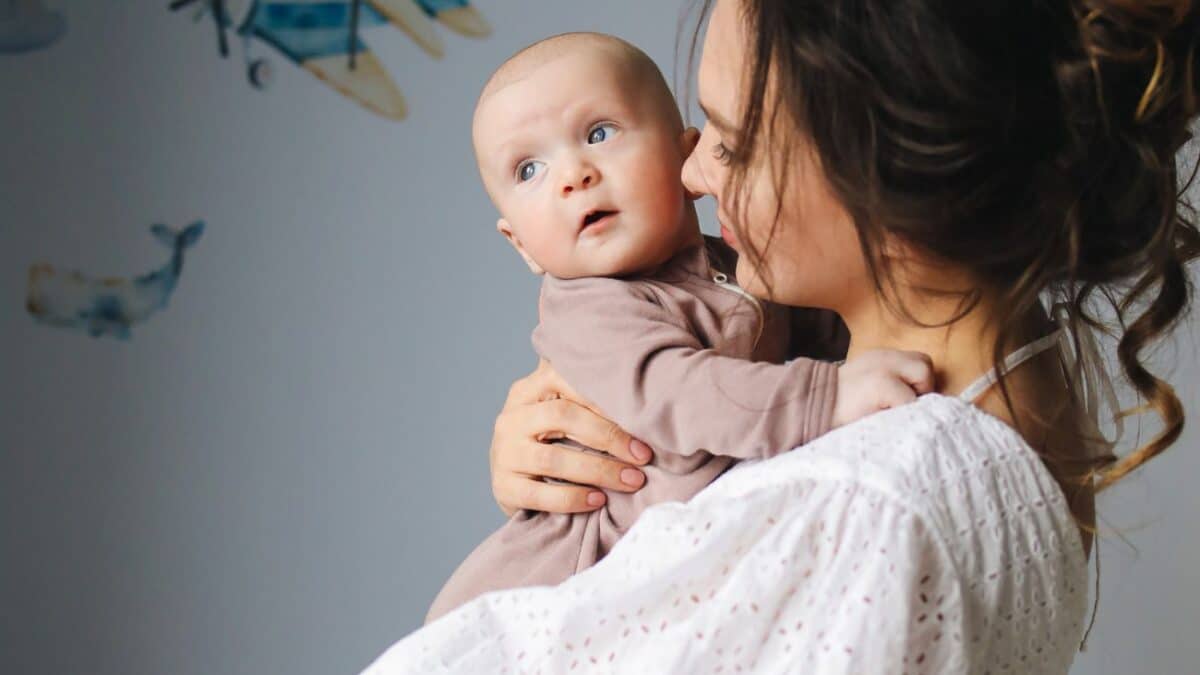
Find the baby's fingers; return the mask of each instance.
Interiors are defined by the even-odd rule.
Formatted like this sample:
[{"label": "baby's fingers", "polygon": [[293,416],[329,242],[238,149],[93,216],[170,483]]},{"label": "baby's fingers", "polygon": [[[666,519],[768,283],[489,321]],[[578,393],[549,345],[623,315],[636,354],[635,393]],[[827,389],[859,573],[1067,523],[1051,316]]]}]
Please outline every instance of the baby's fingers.
[{"label": "baby's fingers", "polygon": [[895,373],[918,394],[924,394],[934,391],[936,382],[935,373],[931,357],[923,352],[908,351],[899,353],[900,358],[895,367]]},{"label": "baby's fingers", "polygon": [[879,410],[894,408],[915,401],[917,394],[913,388],[900,379],[889,378],[879,384],[876,399],[876,405]]}]

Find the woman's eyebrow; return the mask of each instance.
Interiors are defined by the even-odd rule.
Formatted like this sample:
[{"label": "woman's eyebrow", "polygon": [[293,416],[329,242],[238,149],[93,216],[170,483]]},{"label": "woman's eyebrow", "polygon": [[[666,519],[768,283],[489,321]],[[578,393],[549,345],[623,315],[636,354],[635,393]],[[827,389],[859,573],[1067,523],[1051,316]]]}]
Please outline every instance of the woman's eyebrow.
[{"label": "woman's eyebrow", "polygon": [[714,113],[705,105],[703,101],[699,100],[697,102],[700,108],[705,115],[707,119],[723,133],[733,134],[735,130],[734,125],[726,120],[718,114]]}]

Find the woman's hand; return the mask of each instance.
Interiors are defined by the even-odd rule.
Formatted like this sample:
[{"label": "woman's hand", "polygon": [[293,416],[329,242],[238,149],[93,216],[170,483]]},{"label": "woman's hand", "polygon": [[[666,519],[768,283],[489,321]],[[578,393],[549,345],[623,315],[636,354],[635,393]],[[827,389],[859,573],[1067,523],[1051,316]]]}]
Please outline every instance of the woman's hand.
[{"label": "woman's hand", "polygon": [[[542,360],[535,372],[513,383],[503,408],[496,420],[490,453],[493,493],[500,508],[509,516],[519,509],[564,513],[587,512],[603,506],[606,498],[596,487],[626,492],[636,491],[644,485],[645,475],[634,466],[647,464],[652,457],[651,449],[603,417],[565,383],[546,361]],[[563,437],[608,453],[612,458],[581,452],[547,442]],[[542,482],[542,476],[564,480],[580,485],[564,485]]]}]

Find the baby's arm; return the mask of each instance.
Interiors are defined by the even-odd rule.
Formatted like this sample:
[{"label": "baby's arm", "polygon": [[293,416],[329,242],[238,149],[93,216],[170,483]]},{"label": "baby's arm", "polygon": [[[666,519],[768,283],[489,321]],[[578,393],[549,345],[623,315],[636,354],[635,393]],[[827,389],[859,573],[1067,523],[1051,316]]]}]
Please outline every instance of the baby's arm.
[{"label": "baby's arm", "polygon": [[543,295],[542,322],[534,332],[534,347],[572,387],[618,425],[656,450],[688,455],[700,450],[740,458],[764,458],[783,452],[823,434],[831,427],[837,390],[837,366],[805,358],[781,364],[760,363],[726,356],[701,344],[681,316],[659,305],[649,291],[636,283],[596,278],[562,283]]}]

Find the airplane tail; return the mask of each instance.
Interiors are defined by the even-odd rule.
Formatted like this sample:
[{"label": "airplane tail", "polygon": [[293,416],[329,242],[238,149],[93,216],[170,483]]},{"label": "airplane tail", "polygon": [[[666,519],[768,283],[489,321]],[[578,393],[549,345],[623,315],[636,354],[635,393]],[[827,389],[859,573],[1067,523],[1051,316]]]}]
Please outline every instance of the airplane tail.
[{"label": "airplane tail", "polygon": [[151,226],[151,232],[160,243],[174,251],[182,251],[192,246],[198,241],[204,230],[204,221],[196,221],[181,230],[176,230],[162,224],[155,224]]}]

